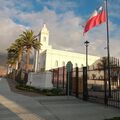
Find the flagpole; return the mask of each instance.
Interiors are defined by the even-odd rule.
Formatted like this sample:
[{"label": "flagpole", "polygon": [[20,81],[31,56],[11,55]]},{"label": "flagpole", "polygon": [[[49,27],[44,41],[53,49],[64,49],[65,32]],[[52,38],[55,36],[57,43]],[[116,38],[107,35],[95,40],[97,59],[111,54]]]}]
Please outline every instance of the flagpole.
[{"label": "flagpole", "polygon": [[111,86],[110,73],[110,55],[109,42],[109,31],[108,18],[108,0],[106,0],[105,4],[106,2],[105,7],[106,5],[106,22],[107,36],[107,56],[108,70],[108,77],[109,91],[109,97],[111,97]]}]

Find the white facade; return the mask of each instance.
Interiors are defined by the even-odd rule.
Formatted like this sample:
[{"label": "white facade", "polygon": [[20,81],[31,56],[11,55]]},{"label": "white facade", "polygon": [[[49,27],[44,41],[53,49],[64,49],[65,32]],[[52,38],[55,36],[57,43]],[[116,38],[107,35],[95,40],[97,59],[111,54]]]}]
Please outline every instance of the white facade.
[{"label": "white facade", "polygon": [[[77,53],[65,51],[53,49],[52,48],[49,44],[49,32],[46,26],[47,25],[44,25],[41,31],[40,37],[40,41],[42,45],[41,50],[37,52],[36,50],[35,61],[36,61],[34,66],[36,66],[35,69],[35,71],[45,70],[49,70],[55,68],[61,67],[66,65],[68,61],[71,61],[73,63],[73,67],[77,67],[75,66],[81,67],[86,65],[86,55],[84,54]],[[88,56],[88,65],[89,65],[93,64],[96,60],[100,58],[100,57],[89,55]]]}]

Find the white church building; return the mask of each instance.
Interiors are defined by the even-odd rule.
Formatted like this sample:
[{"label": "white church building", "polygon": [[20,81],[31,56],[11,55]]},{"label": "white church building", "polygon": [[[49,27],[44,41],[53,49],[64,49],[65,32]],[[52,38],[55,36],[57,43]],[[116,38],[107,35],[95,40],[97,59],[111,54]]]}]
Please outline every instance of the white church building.
[{"label": "white church building", "polygon": [[[66,66],[67,62],[70,61],[72,62],[74,68],[75,67],[81,67],[86,65],[86,55],[84,54],[77,53],[68,51],[53,49],[51,45],[49,45],[49,31],[46,26],[45,23],[42,29],[41,29],[39,38],[40,38],[39,40],[42,45],[40,50],[39,51],[35,51],[34,66],[34,68],[35,72],[40,71],[44,71],[59,67]],[[101,57],[96,56],[88,55],[88,65],[92,65],[96,60],[100,58]]]}]

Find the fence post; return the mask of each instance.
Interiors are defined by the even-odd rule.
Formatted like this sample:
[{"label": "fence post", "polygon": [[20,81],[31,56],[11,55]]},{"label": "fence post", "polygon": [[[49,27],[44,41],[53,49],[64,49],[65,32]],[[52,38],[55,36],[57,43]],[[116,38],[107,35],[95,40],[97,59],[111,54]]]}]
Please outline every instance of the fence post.
[{"label": "fence post", "polygon": [[88,94],[87,81],[87,67],[83,67],[83,100],[87,101],[88,99]]},{"label": "fence post", "polygon": [[54,68],[52,71],[52,83],[54,87]]},{"label": "fence post", "polygon": [[67,71],[67,77],[66,75],[67,79],[66,90],[66,93],[68,96],[72,94],[72,69],[71,71]]},{"label": "fence post", "polygon": [[72,94],[72,74],[73,70],[72,72],[73,66],[71,62],[72,61],[69,61],[66,66],[67,72],[67,77],[66,75],[67,79],[66,90],[66,92],[68,96]]},{"label": "fence post", "polygon": [[64,75],[65,71],[65,66],[63,66],[63,90],[64,88],[64,82],[65,82],[64,78],[65,74]]},{"label": "fence post", "polygon": [[106,72],[106,61],[104,61],[104,104],[107,105],[108,104],[107,91],[107,85]]},{"label": "fence post", "polygon": [[72,91],[73,93],[72,88],[73,80],[72,79],[73,67],[70,72],[70,76],[69,87],[70,95],[72,95]]},{"label": "fence post", "polygon": [[58,67],[57,74],[57,90],[59,86],[59,69]]},{"label": "fence post", "polygon": [[76,67],[76,97],[78,97],[78,67]]}]

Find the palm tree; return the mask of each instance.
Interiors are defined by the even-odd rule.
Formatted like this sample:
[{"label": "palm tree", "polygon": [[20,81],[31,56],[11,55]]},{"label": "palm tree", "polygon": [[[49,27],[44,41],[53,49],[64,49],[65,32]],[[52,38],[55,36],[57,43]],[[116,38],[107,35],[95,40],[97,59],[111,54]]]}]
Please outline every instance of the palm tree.
[{"label": "palm tree", "polygon": [[[18,67],[18,47],[14,44],[13,44],[7,49],[8,55],[7,59],[8,69],[8,74],[11,73],[13,73],[11,75],[13,76],[11,76],[14,80],[16,72],[16,71]],[[13,70],[14,70],[14,71],[13,72]]]},{"label": "palm tree", "polygon": [[8,55],[7,60],[8,58],[7,63],[9,67],[10,65],[12,69],[16,69],[18,57],[18,51],[17,47],[13,44],[7,49]]},{"label": "palm tree", "polygon": [[40,49],[41,45],[41,43],[39,42],[34,34],[35,33],[31,30],[27,30],[23,32],[20,36],[23,41],[24,46],[26,51],[26,65],[25,69],[26,67],[26,72],[28,72],[29,62],[30,56],[30,52],[31,54],[32,48],[33,48],[37,50]]},{"label": "palm tree", "polygon": [[17,40],[16,38],[14,45],[17,47],[18,51],[18,69],[21,69],[21,61],[23,56],[24,48],[24,43],[21,37],[20,36]]},{"label": "palm tree", "polygon": [[8,53],[8,57],[10,57],[7,59],[15,59],[16,63],[18,63],[18,70],[21,66],[21,62],[23,51],[24,48],[22,39],[20,38],[19,38],[14,41],[16,42],[11,44],[13,45],[9,46],[11,47],[7,49]]}]

